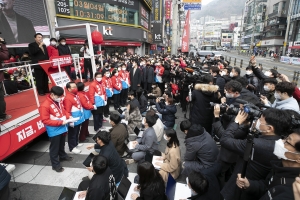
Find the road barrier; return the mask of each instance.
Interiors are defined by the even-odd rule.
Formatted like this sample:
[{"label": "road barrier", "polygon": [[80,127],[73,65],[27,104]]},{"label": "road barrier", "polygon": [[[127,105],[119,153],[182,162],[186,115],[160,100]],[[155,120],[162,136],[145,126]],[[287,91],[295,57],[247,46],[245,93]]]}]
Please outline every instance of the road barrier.
[{"label": "road barrier", "polygon": [[242,68],[243,64],[243,59],[241,59],[240,64],[240,68]]},{"label": "road barrier", "polygon": [[273,69],[277,71],[278,67],[276,66],[274,66]]},{"label": "road barrier", "polygon": [[234,66],[236,66],[236,57],[234,60]]},{"label": "road barrier", "polygon": [[298,71],[294,71],[293,79],[292,83],[293,83],[297,85],[298,83],[300,72]]}]

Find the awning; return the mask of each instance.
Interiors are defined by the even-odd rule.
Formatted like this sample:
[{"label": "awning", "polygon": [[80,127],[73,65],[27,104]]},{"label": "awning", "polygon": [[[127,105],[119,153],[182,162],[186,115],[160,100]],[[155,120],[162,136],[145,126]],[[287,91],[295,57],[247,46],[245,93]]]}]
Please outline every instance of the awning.
[{"label": "awning", "polygon": [[295,49],[300,49],[300,46],[292,46],[288,48]]},{"label": "awning", "polygon": [[[139,42],[121,41],[113,40],[106,40],[100,45],[105,46],[141,46],[141,43]],[[85,40],[86,39],[72,38],[67,38],[66,41],[67,44],[70,45],[83,45]]]}]

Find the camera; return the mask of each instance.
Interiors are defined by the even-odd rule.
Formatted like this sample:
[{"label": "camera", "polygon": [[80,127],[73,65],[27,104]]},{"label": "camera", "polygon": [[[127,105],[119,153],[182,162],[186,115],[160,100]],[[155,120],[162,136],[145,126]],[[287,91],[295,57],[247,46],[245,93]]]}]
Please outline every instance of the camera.
[{"label": "camera", "polygon": [[[221,103],[223,104],[219,104],[220,105],[220,113],[221,115],[225,113],[226,113],[227,107],[228,107],[226,103]],[[218,105],[217,103],[211,102],[210,101],[210,105],[213,109],[216,105]]]},{"label": "camera", "polygon": [[[262,111],[256,106],[251,103],[248,102],[237,98],[235,102],[243,105],[243,111],[248,114],[248,119],[253,119],[258,118],[262,115]],[[240,109],[240,107],[237,107],[233,104],[229,106],[226,113],[229,115],[237,115],[239,113]]]}]

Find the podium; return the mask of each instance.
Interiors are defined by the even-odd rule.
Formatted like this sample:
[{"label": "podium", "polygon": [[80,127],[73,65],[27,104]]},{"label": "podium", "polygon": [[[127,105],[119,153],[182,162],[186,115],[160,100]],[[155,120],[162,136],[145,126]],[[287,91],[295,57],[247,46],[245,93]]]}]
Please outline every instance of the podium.
[{"label": "podium", "polygon": [[51,60],[41,61],[40,60],[39,64],[44,70],[47,74],[51,81],[52,85],[61,86],[59,87],[65,88],[66,84],[71,81],[70,77],[69,77],[64,68],[65,66],[69,66],[73,64],[71,55],[64,55],[62,56],[54,56],[49,59]]}]

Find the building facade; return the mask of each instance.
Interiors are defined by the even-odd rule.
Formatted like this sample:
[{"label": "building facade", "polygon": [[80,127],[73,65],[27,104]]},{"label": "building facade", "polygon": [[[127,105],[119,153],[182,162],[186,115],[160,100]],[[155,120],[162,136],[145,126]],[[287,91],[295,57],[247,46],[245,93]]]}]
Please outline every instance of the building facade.
[{"label": "building facade", "polygon": [[288,51],[291,52],[295,52],[300,50],[300,0],[294,0],[292,6],[291,21],[288,38]]}]

